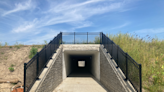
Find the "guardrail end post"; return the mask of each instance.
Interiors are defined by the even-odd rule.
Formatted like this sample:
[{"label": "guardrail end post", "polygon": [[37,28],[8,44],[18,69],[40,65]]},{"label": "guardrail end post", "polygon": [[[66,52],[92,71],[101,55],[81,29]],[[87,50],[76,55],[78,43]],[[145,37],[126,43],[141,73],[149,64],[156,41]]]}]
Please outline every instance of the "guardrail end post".
[{"label": "guardrail end post", "polygon": [[142,67],[140,63],[139,66],[139,70],[140,82],[140,92],[142,92]]},{"label": "guardrail end post", "polygon": [[24,63],[24,92],[26,92],[26,65],[28,64]]}]

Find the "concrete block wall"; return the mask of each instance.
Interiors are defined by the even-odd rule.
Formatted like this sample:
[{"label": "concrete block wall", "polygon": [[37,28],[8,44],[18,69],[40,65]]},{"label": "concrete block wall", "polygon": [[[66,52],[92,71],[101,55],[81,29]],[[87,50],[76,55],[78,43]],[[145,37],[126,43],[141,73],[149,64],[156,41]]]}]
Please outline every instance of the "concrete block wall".
[{"label": "concrete block wall", "polygon": [[124,86],[121,82],[118,76],[116,75],[118,75],[114,69],[113,68],[111,64],[112,64],[110,58],[107,58],[107,54],[103,47],[101,45],[100,50],[100,81],[103,85],[104,86],[106,87],[109,92],[127,92],[127,91]]},{"label": "concrete block wall", "polygon": [[37,92],[51,92],[63,81],[62,74],[62,70],[63,72],[62,67],[62,48],[60,48],[60,49],[57,53],[56,58],[53,59],[54,64],[53,62],[49,69],[45,75],[44,79],[43,80],[39,85],[36,91]]}]

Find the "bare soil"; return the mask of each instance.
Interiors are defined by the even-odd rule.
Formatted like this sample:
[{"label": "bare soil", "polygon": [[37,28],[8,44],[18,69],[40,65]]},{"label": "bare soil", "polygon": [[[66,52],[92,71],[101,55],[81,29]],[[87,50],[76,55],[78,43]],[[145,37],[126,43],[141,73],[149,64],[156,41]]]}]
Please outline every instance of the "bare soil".
[{"label": "bare soil", "polygon": [[[30,51],[32,47],[33,46],[21,46],[20,48],[13,46],[11,47],[7,46],[5,47],[1,47],[0,50],[0,79],[10,79],[17,78],[23,85],[24,71],[24,63],[27,63],[30,59],[29,57]],[[11,88],[16,84],[6,83],[0,83],[0,92],[11,92]],[[14,66],[14,71],[12,72],[10,72],[8,68],[12,65],[14,65],[13,68]],[[39,48],[38,46],[38,51],[42,50],[41,49],[41,45]]]}]

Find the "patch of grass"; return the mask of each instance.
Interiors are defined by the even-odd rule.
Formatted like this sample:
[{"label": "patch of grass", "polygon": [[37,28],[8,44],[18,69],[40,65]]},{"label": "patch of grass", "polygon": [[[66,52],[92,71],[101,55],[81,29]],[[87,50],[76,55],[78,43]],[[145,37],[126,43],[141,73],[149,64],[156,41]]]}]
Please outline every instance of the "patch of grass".
[{"label": "patch of grass", "polygon": [[8,68],[11,73],[12,71],[13,73],[14,69],[13,67],[16,65],[11,64],[9,68]]},{"label": "patch of grass", "polygon": [[12,85],[16,85],[18,83],[11,83]]},{"label": "patch of grass", "polygon": [[4,54],[4,52],[1,52],[1,54]]},{"label": "patch of grass", "polygon": [[16,47],[14,48],[20,49],[20,47],[25,46],[23,44],[16,42],[14,46]]},{"label": "patch of grass", "polygon": [[[160,92],[164,91],[164,54],[164,40],[159,40],[156,38],[150,39],[150,37],[145,38],[140,38],[136,35],[132,35],[119,33],[120,34],[114,35],[106,35],[112,40],[124,50],[124,52],[126,52],[137,62],[142,64],[142,76],[143,88],[151,92]],[[132,76],[134,73],[131,74],[131,75]],[[148,39],[149,38],[149,40],[145,40]]]},{"label": "patch of grass", "polygon": [[37,49],[42,48],[45,46],[43,45],[33,45],[32,47],[39,48]]},{"label": "patch of grass", "polygon": [[11,64],[11,67],[14,67],[16,65]]},{"label": "patch of grass", "polygon": [[30,57],[30,59],[37,53],[38,49],[36,47],[32,47],[30,51],[29,59]]},{"label": "patch of grass", "polygon": [[11,48],[12,48],[12,46],[8,47]]},{"label": "patch of grass", "polygon": [[10,72],[13,72],[14,70],[14,68],[12,67],[10,67],[8,68]]}]

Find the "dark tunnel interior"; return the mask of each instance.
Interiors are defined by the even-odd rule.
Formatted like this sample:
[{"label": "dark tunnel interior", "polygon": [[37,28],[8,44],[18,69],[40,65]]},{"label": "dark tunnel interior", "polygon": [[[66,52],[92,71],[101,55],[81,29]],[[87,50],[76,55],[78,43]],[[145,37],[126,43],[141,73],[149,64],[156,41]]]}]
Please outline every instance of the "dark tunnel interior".
[{"label": "dark tunnel interior", "polygon": [[91,66],[92,60],[92,55],[70,55],[69,58],[70,62],[70,66],[71,70],[70,68],[71,71],[69,75],[67,76],[70,77],[88,77],[92,76],[91,71],[92,64]]}]

